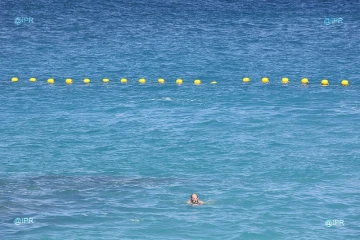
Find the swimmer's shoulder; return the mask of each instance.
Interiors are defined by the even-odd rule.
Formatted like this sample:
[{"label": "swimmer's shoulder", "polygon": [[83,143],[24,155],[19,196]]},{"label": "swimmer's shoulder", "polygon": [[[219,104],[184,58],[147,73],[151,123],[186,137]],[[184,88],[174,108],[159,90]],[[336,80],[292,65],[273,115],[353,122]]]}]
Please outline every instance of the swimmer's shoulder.
[{"label": "swimmer's shoulder", "polygon": [[198,203],[193,203],[189,200],[188,202],[187,200],[187,204],[195,206],[200,205],[204,205],[204,202],[202,201],[198,201]]}]

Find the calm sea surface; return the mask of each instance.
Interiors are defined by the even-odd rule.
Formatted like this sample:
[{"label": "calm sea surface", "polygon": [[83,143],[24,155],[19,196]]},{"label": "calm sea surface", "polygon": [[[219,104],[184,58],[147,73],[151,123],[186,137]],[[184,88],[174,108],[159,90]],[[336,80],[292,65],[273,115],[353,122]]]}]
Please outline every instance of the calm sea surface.
[{"label": "calm sea surface", "polygon": [[[360,35],[360,1],[214,1],[42,1],[6,1],[0,3],[0,239],[290,239],[360,239],[360,81],[359,77]],[[205,202],[205,206],[190,206],[185,203],[194,191]],[[261,83],[261,77],[268,77],[271,82],[265,86]],[[329,79],[329,87],[319,86],[322,79]],[[281,77],[289,77],[289,85],[281,85]],[[302,87],[300,81],[305,76],[311,83]],[[350,80],[347,88],[339,85],[342,79]],[[176,78],[183,78],[183,86],[175,85]],[[65,85],[65,78],[73,78],[73,85]],[[251,77],[251,83],[243,84],[242,77]],[[47,78],[55,78],[55,85],[46,84]],[[147,84],[139,85],[138,78],[146,78]],[[128,84],[120,84],[119,78],[128,78]],[[167,81],[163,86],[156,82],[160,77]],[[84,78],[91,78],[89,86],[82,83]],[[202,79],[200,87],[193,84],[195,79]],[[101,82],[102,78],[110,78],[108,85]],[[30,77],[38,78],[36,83],[29,82]],[[19,82],[9,81],[16,76]]]}]

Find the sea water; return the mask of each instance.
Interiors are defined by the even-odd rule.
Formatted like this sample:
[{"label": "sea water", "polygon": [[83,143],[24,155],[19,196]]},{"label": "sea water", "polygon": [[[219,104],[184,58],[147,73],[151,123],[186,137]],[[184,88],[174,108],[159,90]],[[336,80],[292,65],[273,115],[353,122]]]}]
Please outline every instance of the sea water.
[{"label": "sea water", "polygon": [[[173,1],[36,1],[2,1],[0,22],[0,239],[347,239],[360,239],[360,204],[360,102],[359,59],[360,53],[359,2],[327,1]],[[190,206],[185,203],[194,191],[206,205]],[[342,79],[350,80],[348,88],[339,86]],[[261,77],[268,77],[271,82],[265,86],[261,83]],[[329,87],[319,86],[322,79],[329,79]],[[288,77],[290,81],[286,86],[281,84],[281,77]],[[306,86],[299,84],[304,76],[311,82]],[[55,78],[55,85],[46,84],[47,78]],[[185,81],[180,87],[175,84],[177,77]],[[242,77],[250,77],[250,84],[242,83]],[[65,85],[65,78],[73,78],[73,84]],[[92,79],[88,86],[81,83],[84,78]],[[194,79],[202,79],[202,85],[194,86]],[[120,84],[119,78],[128,78],[128,84]],[[159,77],[166,79],[164,86],[157,83]],[[136,81],[143,77],[148,81],[141,85]],[[16,75],[20,82],[13,83],[9,80]],[[29,82],[29,77],[37,77],[37,83]],[[102,83],[101,78],[110,78],[109,84]],[[218,81],[216,85],[208,84],[214,80]]]}]

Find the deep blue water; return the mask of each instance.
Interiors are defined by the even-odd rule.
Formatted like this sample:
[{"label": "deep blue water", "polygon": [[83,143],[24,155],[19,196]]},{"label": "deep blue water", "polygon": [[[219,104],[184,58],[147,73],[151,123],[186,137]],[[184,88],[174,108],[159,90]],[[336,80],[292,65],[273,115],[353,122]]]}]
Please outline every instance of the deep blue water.
[{"label": "deep blue water", "polygon": [[[295,1],[287,3],[279,1],[175,1],[75,1],[57,2],[1,1],[0,9],[0,239],[346,239],[360,239],[360,99],[359,60],[360,52],[360,1]],[[205,206],[188,206],[186,202],[193,191],[205,202]],[[14,24],[17,17],[32,17],[34,22]],[[324,18],[343,18],[341,23],[324,24]],[[17,218],[33,218],[31,223],[15,224]],[[304,77],[309,78],[309,86],[301,86],[299,80]],[[340,87],[341,79],[349,79],[350,87]],[[331,85],[323,88],[319,82],[326,77]],[[143,76],[147,79],[146,85],[138,85],[137,80]],[[282,77],[289,77],[290,83],[285,86],[280,83]],[[260,79],[266,76],[271,80],[268,85],[261,84]],[[156,81],[159,76],[166,79],[165,85],[159,85]],[[242,77],[251,77],[251,84],[242,84]],[[202,79],[201,86],[193,86],[193,79]],[[52,76],[56,83],[50,86],[45,81]],[[82,79],[91,78],[91,85],[83,85]],[[123,76],[130,82],[125,85],[118,83]],[[182,87],[175,84],[177,77],[184,80]],[[64,84],[65,78],[73,78],[74,84]],[[14,75],[20,79],[16,84],[9,81]],[[109,84],[100,83],[104,77],[111,79]],[[28,82],[29,77],[37,77],[37,83]],[[209,84],[213,79],[219,83],[214,86]],[[327,220],[336,225],[325,226]]]}]

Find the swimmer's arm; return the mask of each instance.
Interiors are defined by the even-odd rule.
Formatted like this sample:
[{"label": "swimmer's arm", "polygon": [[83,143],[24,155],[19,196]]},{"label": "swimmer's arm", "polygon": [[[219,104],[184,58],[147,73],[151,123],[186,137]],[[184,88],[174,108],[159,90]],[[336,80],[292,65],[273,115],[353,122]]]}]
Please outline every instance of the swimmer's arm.
[{"label": "swimmer's arm", "polygon": [[191,201],[189,200],[188,199],[187,204],[191,204]]},{"label": "swimmer's arm", "polygon": [[203,205],[204,203],[204,202],[199,200],[198,203],[198,204]]}]

